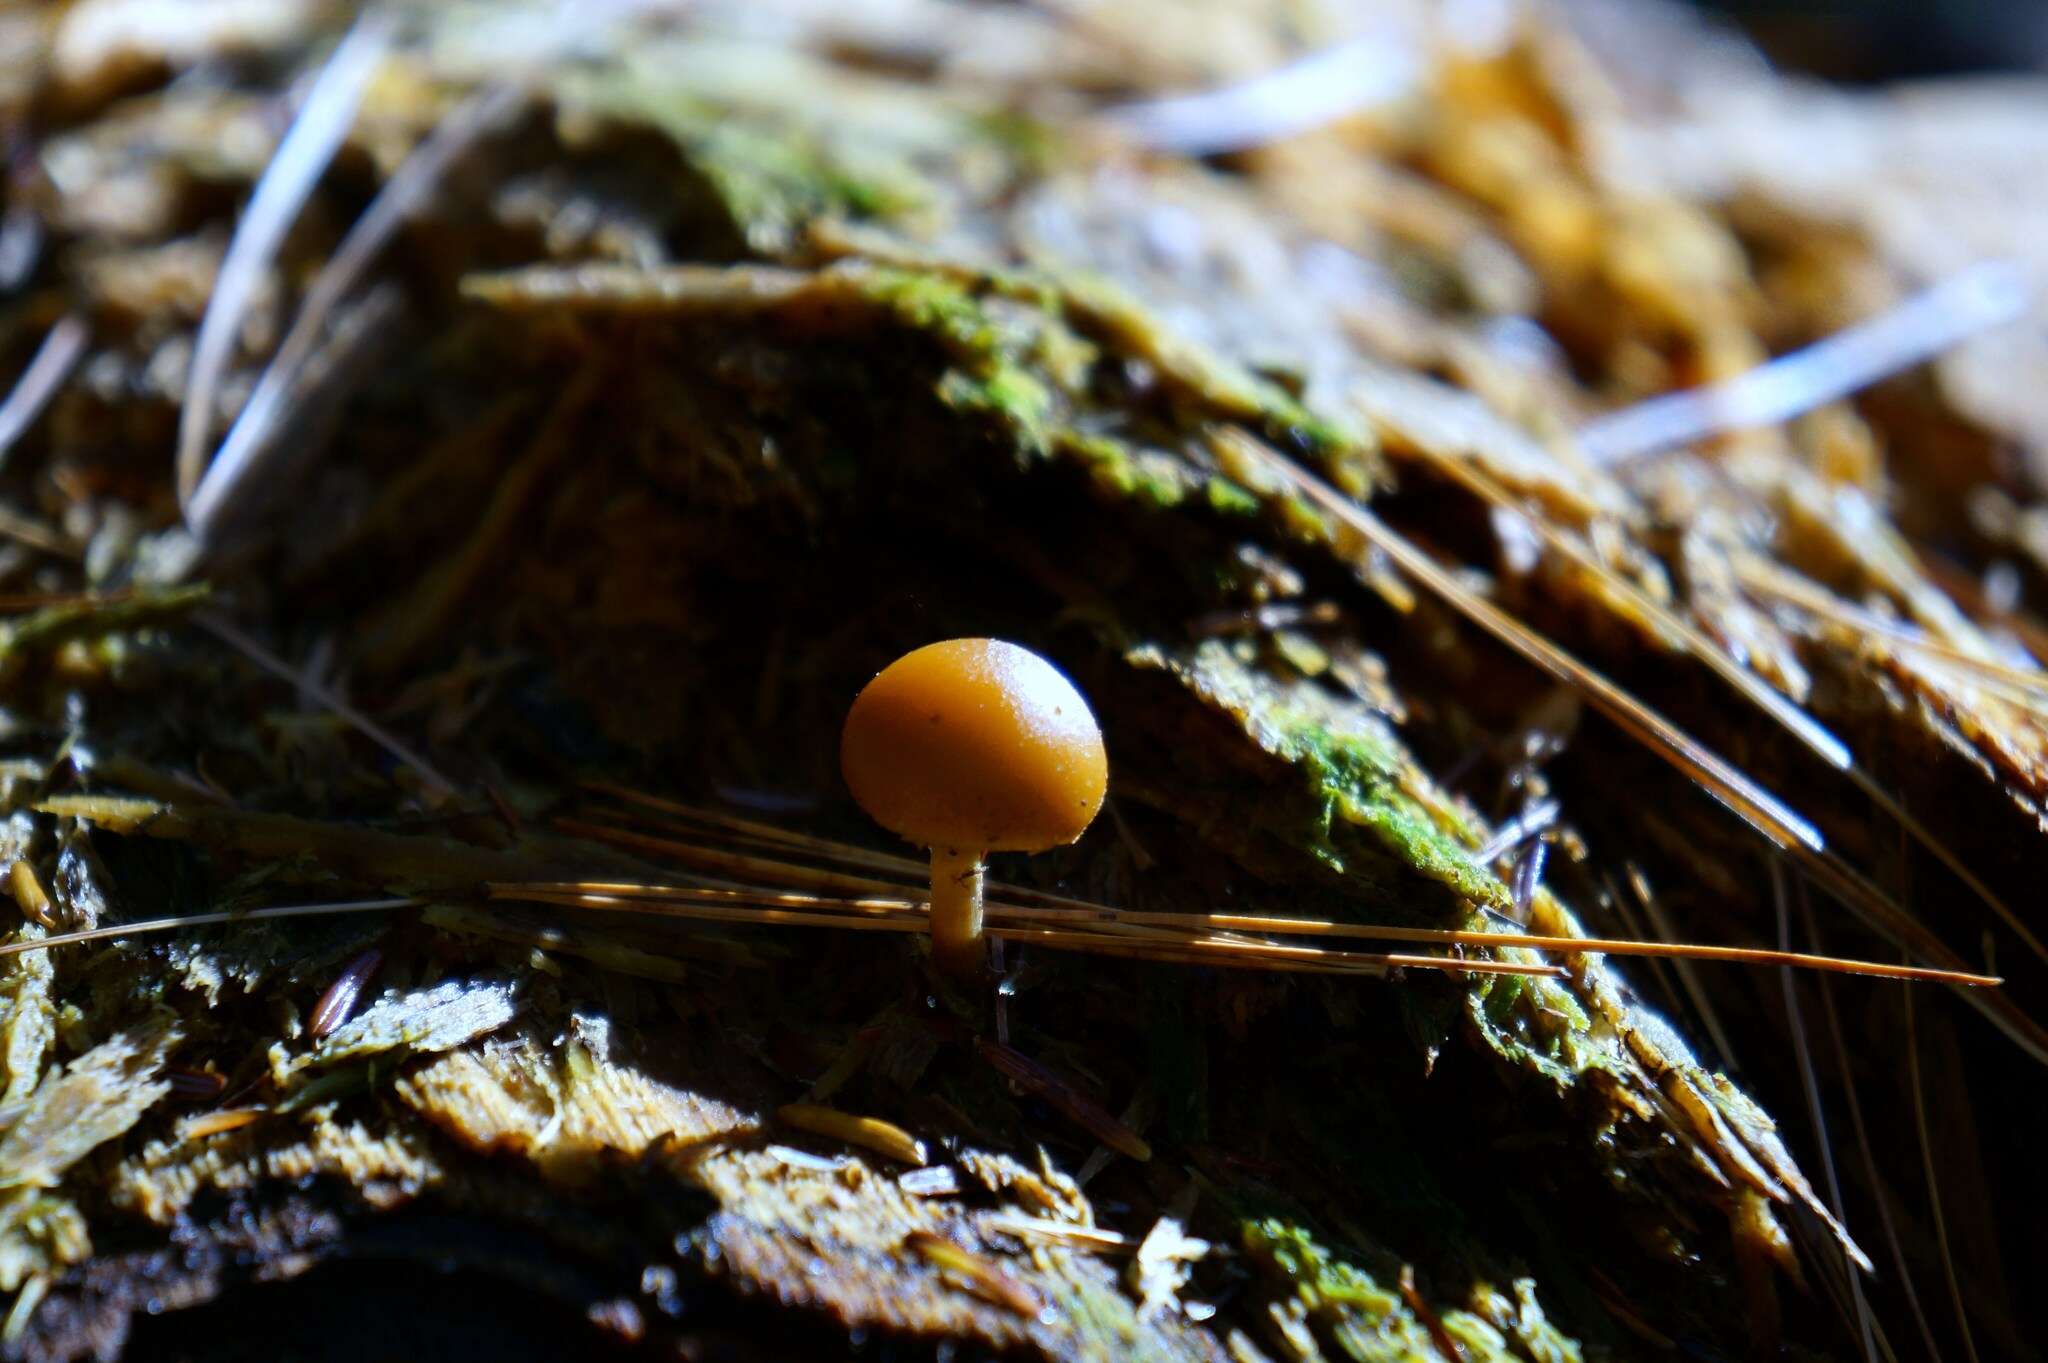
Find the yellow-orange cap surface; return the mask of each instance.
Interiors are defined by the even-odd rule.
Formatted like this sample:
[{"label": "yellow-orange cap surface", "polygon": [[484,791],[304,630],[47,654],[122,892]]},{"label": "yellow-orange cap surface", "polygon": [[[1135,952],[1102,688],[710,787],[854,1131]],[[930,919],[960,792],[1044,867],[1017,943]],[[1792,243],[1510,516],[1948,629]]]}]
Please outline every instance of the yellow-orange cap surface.
[{"label": "yellow-orange cap surface", "polygon": [[924,646],[897,660],[868,683],[851,707],[842,736],[842,772],[855,798],[879,823],[921,846],[971,850],[1039,850],[1076,841],[1098,812],[1106,791],[1107,761],[1099,728],[1084,699],[1067,678],[1041,657],[1017,645],[990,639],[957,639]]}]

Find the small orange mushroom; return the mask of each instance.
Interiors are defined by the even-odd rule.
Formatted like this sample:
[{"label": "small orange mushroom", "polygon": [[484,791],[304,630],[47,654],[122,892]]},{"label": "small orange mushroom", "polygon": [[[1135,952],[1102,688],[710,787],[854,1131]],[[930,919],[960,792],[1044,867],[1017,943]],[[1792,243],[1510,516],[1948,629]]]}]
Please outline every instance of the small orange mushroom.
[{"label": "small orange mushroom", "polygon": [[931,929],[934,957],[942,970],[971,974],[986,963],[982,931],[983,855],[992,850],[1040,851],[1077,840],[1099,811],[1106,791],[1107,763],[1101,732],[1085,700],[1066,677],[1040,656],[1003,640],[971,638],[938,642],[910,652],[879,673],[854,700],[842,735],[841,759],[843,776],[857,801],[878,823],[931,851]]}]

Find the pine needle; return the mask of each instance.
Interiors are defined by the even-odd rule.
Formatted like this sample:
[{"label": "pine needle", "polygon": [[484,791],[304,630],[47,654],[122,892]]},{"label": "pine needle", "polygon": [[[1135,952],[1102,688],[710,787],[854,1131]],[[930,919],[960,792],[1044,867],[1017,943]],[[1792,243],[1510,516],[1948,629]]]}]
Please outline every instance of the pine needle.
[{"label": "pine needle", "polygon": [[[738,841],[750,841],[753,845],[785,848],[839,864],[889,872],[914,885],[929,884],[930,862],[836,841],[660,797],[613,783],[593,780],[582,783],[585,789],[715,828]],[[1008,896],[1029,898],[1045,903],[1091,909],[1099,906],[1038,888],[990,879],[987,887]]]},{"label": "pine needle", "polygon": [[252,296],[290,228],[353,125],[363,94],[392,40],[395,26],[388,17],[373,12],[360,17],[331,54],[258,182],[221,262],[212,295],[198,332],[179,424],[176,470],[180,505],[189,509],[207,466],[206,450],[219,389]]},{"label": "pine needle", "polygon": [[1979,656],[1932,638],[1919,629],[1843,600],[1811,582],[1755,557],[1736,560],[1736,577],[1750,594],[1793,605],[1802,612],[1860,632],[1879,634],[1928,659],[1966,675],[1970,681],[2018,705],[2038,712],[2048,705],[2048,673],[2036,668],[2021,668]]},{"label": "pine needle", "polygon": [[1595,579],[1602,591],[1618,597],[1655,630],[1681,643],[1687,652],[1798,738],[1808,748],[1837,770],[1849,770],[1854,764],[1853,755],[1840,740],[1797,705],[1686,620],[1666,608],[1633,583],[1601,562],[1584,542],[1534,510],[1470,460],[1417,446],[1414,451],[1434,468],[1454,480],[1483,501],[1522,519],[1547,547],[1570,560]]},{"label": "pine needle", "polygon": [[1903,991],[1903,1000],[1909,1080],[1915,1121],[1935,1235],[1966,1356],[1973,1363],[1980,1363],[1969,1321],[1968,1305],[1959,1281],[1946,1223],[1928,1122],[1915,1019],[1915,1006],[1911,991]]},{"label": "pine needle", "polygon": [[[1016,922],[1160,929],[1181,932],[1197,927],[1210,931],[1425,942],[1445,946],[1521,947],[1580,955],[1611,954],[1789,967],[1971,987],[1996,987],[2003,978],[1959,968],[1904,965],[1754,948],[1651,940],[1548,935],[1499,931],[1416,928],[1258,915],[1131,911],[1063,896],[1042,894],[1051,905],[1024,905],[1009,898],[1019,888],[990,881],[989,912]],[[664,799],[610,783],[588,783],[588,787],[627,802],[688,814],[703,821],[760,833],[757,842],[796,849],[817,859],[886,867],[911,884],[837,873],[772,856],[750,856],[678,838],[646,835],[571,819],[555,821],[565,831],[641,851],[670,855],[691,865],[751,878],[748,883],[715,891],[710,896],[765,893],[756,886],[887,894],[923,887],[929,867],[916,861]],[[636,898],[699,893],[697,888],[593,882],[575,889]],[[922,898],[892,897],[834,901],[879,910],[924,910]],[[799,907],[824,902],[814,895],[786,891],[772,898],[779,907]]]},{"label": "pine needle", "polygon": [[[1178,915],[1190,923],[1235,930],[1304,935],[1327,935],[1460,946],[1527,948],[1580,955],[1628,955],[1794,968],[1969,987],[1997,987],[2002,978],[1968,972],[1813,955],[1788,950],[1610,938],[1598,938],[1481,930],[1444,930],[1220,914]],[[1176,918],[1169,914],[1120,914],[1120,921],[1141,923]]]},{"label": "pine needle", "polygon": [[[1789,966],[1780,968],[1780,984],[1802,1088],[1813,1129],[1831,1212],[1846,1232],[1846,1212],[1837,1171],[1830,1128],[1824,1111],[1810,1040],[1793,973]],[[1844,1247],[1841,1259],[1842,1274],[1850,1301],[1851,1324],[1859,1331],[1866,1363],[1876,1363],[1873,1321],[1857,1267]],[[1783,863],[1775,858],[1769,862],[1779,950],[1790,952],[1790,888]]]},{"label": "pine needle", "polygon": [[453,795],[457,789],[428,762],[382,726],[346,702],[301,669],[294,668],[224,618],[210,613],[197,616],[194,622],[265,671],[292,684],[422,777],[431,793],[440,799]]},{"label": "pine needle", "polygon": [[0,943],[0,957],[37,950],[221,924],[392,910],[420,905],[421,901],[407,897],[281,906],[238,911],[224,911],[115,924],[19,942]]},{"label": "pine needle", "polygon": [[[1882,934],[1917,957],[1944,969],[1968,974],[1965,964],[1935,935],[1848,864],[1829,852],[1818,830],[1737,769],[1591,667],[1466,587],[1420,548],[1321,479],[1240,430],[1230,432],[1233,446],[1337,519],[1431,593],[1546,674],[1576,689],[1622,730],[1692,780],[1771,843],[1797,857],[1806,874]],[[2048,1064],[2048,1030],[1999,991],[1976,991],[1964,996],[2035,1060]]]},{"label": "pine needle", "polygon": [[497,86],[476,93],[451,112],[396,170],[351,229],[309,287],[292,326],[189,499],[185,515],[195,535],[204,540],[231,517],[234,504],[277,446],[271,439],[279,412],[336,307],[348,296],[398,229],[415,213],[445,177],[449,167],[485,135],[522,106],[523,94],[514,87]]},{"label": "pine needle", "polygon": [[801,888],[854,894],[899,891],[908,887],[898,882],[825,870],[771,857],[755,856],[714,846],[601,825],[560,816],[552,822],[562,832],[631,851],[667,857],[698,870],[720,872],[754,883],[785,884]]},{"label": "pine needle", "polygon": [[[1519,516],[1547,546],[1571,560],[1658,631],[1680,642],[1689,654],[1800,741],[1809,750],[1849,779],[1965,884],[2041,959],[2048,962],[2048,947],[1966,862],[1913,816],[1858,763],[1849,748],[1790,699],[1686,619],[1669,610],[1620,574],[1605,566],[1579,538],[1559,528],[1538,512],[1525,507],[1513,494],[1470,461],[1423,450],[1417,451],[1433,466],[1489,504]],[[2048,687],[2048,676],[2036,679]]]},{"label": "pine needle", "polygon": [[[1900,1286],[1931,1363],[1940,1363],[1941,1353],[1905,1256],[1902,1241],[1887,1198],[1852,1068],[1840,1016],[1834,1002],[1830,982],[1824,978],[1817,982],[1832,1052],[1843,1081],[1843,1090],[1865,1175]],[[1822,946],[1810,906],[1801,899],[1802,923],[1810,945]]]},{"label": "pine needle", "polygon": [[[1442,970],[1450,973],[1556,977],[1562,969],[1544,964],[1343,951],[1226,937],[1183,925],[1137,924],[1154,930],[1146,936],[1114,935],[1099,928],[1119,925],[1114,915],[1100,924],[1066,921],[1064,928],[1039,925],[1059,911],[989,903],[986,907],[988,935],[1046,946],[1177,962],[1315,971],[1321,973],[1381,972],[1392,967]],[[757,890],[623,884],[614,882],[499,883],[487,887],[491,898],[653,914],[721,922],[805,926],[841,926],[863,930],[928,933],[927,907],[923,900],[831,897]]]},{"label": "pine needle", "polygon": [[1543,672],[1585,696],[1623,730],[1687,774],[1704,789],[1780,848],[1803,847],[1816,854],[1826,848],[1820,832],[1725,760],[1576,657],[1468,589],[1426,553],[1372,513],[1313,474],[1243,432],[1231,432],[1231,443],[1348,527],[1426,589]]},{"label": "pine needle", "polygon": [[1662,395],[1592,420],[1578,431],[1579,445],[1595,463],[1618,464],[1721,434],[1783,422],[1934,358],[1982,331],[2016,320],[2030,307],[2036,292],[2026,274],[2011,262],[1993,261],[1972,266],[1887,311],[1718,384]]},{"label": "pine needle", "polygon": [[1062,949],[1165,963],[1230,967],[1285,972],[1382,975],[1389,969],[1423,969],[1458,975],[1506,975],[1557,979],[1564,973],[1556,966],[1506,961],[1467,960],[1410,954],[1336,951],[1271,943],[1244,943],[1209,937],[1191,937],[1176,941],[1148,942],[1121,940],[1097,933],[990,923],[989,935],[1055,950]]},{"label": "pine needle", "polygon": [[[1719,1054],[1721,1064],[1731,1072],[1740,1073],[1742,1065],[1710,992],[1699,974],[1688,961],[1681,958],[1673,961],[1672,967],[1681,988],[1709,1039]],[[1640,905],[1650,930],[1661,941],[1669,942],[1678,940],[1678,933],[1647,876],[1636,863],[1628,862],[1624,874],[1630,891]]]},{"label": "pine needle", "polygon": [[1399,34],[1371,33],[1322,49],[1266,73],[1227,87],[1122,105],[1102,112],[1102,121],[1150,150],[1196,156],[1242,151],[1313,130],[1369,108],[1395,101],[1417,86],[1423,74],[1419,51]]},{"label": "pine needle", "polygon": [[[1124,945],[1200,952],[1243,949],[1244,956],[1313,960],[1334,964],[1413,964],[1410,959],[1363,953],[1342,954],[1229,934],[1257,934],[1408,942],[1449,947],[1520,948],[1580,955],[1636,955],[1788,967],[1962,986],[1996,987],[2001,979],[1981,974],[1814,955],[1784,950],[1478,930],[1438,929],[1242,914],[1129,911],[1105,906],[1045,907],[990,900],[984,905],[991,931],[1014,937],[1065,930],[1061,938],[1033,937],[1050,945],[1077,934],[1098,941],[1102,927],[1149,928],[1156,935]],[[723,887],[604,882],[501,883],[488,887],[491,897],[635,908],[644,903],[690,903],[888,917],[926,914],[925,900],[907,897],[834,897],[762,887]],[[1494,962],[1445,963],[1440,957],[1412,958],[1442,969],[1498,965]],[[1555,974],[1555,966],[1509,972]]]},{"label": "pine needle", "polygon": [[51,328],[4,402],[0,402],[0,467],[4,467],[8,452],[16,441],[31,428],[44,408],[60,389],[85,350],[91,333],[85,318],[72,312],[59,319]]}]

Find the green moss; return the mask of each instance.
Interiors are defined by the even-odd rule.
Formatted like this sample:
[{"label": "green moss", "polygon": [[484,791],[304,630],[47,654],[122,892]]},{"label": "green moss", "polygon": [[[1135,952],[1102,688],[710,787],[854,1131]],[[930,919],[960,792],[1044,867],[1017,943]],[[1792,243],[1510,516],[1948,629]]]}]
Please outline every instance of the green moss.
[{"label": "green moss", "polygon": [[[1387,1285],[1351,1259],[1326,1247],[1306,1228],[1280,1217],[1245,1222],[1241,1230],[1244,1253],[1282,1292],[1280,1319],[1293,1318],[1312,1333],[1319,1347],[1360,1363],[1441,1363],[1442,1356],[1427,1324],[1410,1310],[1397,1288]],[[1502,1331],[1470,1310],[1450,1309],[1437,1312],[1442,1331],[1463,1346],[1465,1357],[1475,1363],[1505,1363],[1520,1356]],[[1577,1359],[1577,1345],[1544,1323],[1544,1340],[1553,1346],[1552,1358]],[[1499,1299],[1490,1289],[1480,1289],[1484,1298]]]},{"label": "green moss", "polygon": [[1051,393],[1027,374],[1003,371],[984,380],[954,369],[941,377],[937,390],[940,400],[956,411],[992,418],[1016,437],[1022,453],[1029,457],[1041,457],[1051,446],[1050,423]]},{"label": "green moss", "polygon": [[1062,457],[1084,466],[1095,485],[1109,495],[1161,510],[1185,504],[1199,480],[1168,455],[1147,455],[1119,439],[1078,430],[1066,419],[1100,353],[1054,317],[1004,294],[977,293],[974,281],[953,274],[869,267],[858,273],[864,295],[885,306],[906,325],[937,338],[955,363],[939,382],[938,395],[952,409],[992,418],[1010,433],[1028,458]]},{"label": "green moss", "polygon": [[1469,998],[1470,1019],[1486,1044],[1507,1058],[1533,1069],[1564,1086],[1590,1069],[1617,1070],[1616,1057],[1594,1036],[1591,1019],[1579,999],[1557,980],[1533,977],[1496,977],[1475,988]]},{"label": "green moss", "polygon": [[1114,437],[1063,430],[1055,440],[1055,451],[1086,466],[1095,485],[1113,498],[1132,501],[1157,511],[1185,505],[1198,481],[1179,462],[1155,452],[1149,455]]},{"label": "green moss", "polygon": [[[861,271],[869,289],[907,324],[940,336],[957,354],[985,366],[973,387],[954,384],[946,395],[956,406],[999,413],[1010,407],[1000,387],[1022,368],[1046,373],[1055,387],[1080,398],[1093,365],[1107,352],[1142,360],[1194,407],[1198,419],[1239,421],[1318,465],[1346,492],[1368,493],[1375,448],[1367,435],[1319,417],[1280,386],[1172,333],[1115,285],[1081,273],[1053,275],[1021,270],[977,270],[935,260],[924,267],[870,266]],[[1227,476],[1187,474],[1180,479],[1143,470],[1128,445],[1074,432],[1055,444],[1059,452],[1077,455],[1091,465],[1099,485],[1157,507],[1179,506],[1201,484],[1210,510],[1229,516],[1254,516],[1263,506],[1260,496]],[[1292,494],[1272,499],[1290,534],[1326,541],[1330,533],[1326,519]],[[1026,403],[1017,414],[1030,418],[1018,426],[1040,452],[1047,448],[1038,404]]]},{"label": "green moss", "polygon": [[1285,533],[1292,538],[1312,544],[1326,545],[1334,542],[1335,534],[1332,522],[1321,510],[1299,495],[1289,494],[1275,498],[1273,502]]},{"label": "green moss", "polygon": [[643,125],[664,134],[712,190],[739,237],[753,251],[776,257],[792,251],[807,223],[820,217],[885,218],[909,212],[925,201],[917,177],[906,168],[874,164],[851,167],[813,132],[797,124],[780,125],[759,116],[744,117],[647,72],[608,70],[602,73],[571,73],[558,84],[557,93],[565,106],[623,123]]},{"label": "green moss", "polygon": [[890,308],[905,325],[936,334],[962,353],[977,354],[994,349],[996,332],[985,306],[969,286],[957,278],[935,271],[921,271],[885,266],[869,266],[854,274],[863,295]]},{"label": "green moss", "polygon": [[980,387],[990,407],[1022,430],[1037,433],[1042,432],[1051,419],[1054,411],[1053,389],[1031,372],[1014,366],[1002,366],[990,375]]},{"label": "green moss", "polygon": [[1031,175],[1041,175],[1053,166],[1060,154],[1060,140],[1056,132],[1047,124],[1022,114],[1006,110],[997,110],[969,117],[969,122],[987,142],[1006,150],[1016,161],[1021,172]]},{"label": "green moss", "polygon": [[1486,1018],[1497,1027],[1504,1027],[1511,1024],[1517,1003],[1523,998],[1523,980],[1518,977],[1506,977],[1488,984],[1484,992],[1483,1007]]},{"label": "green moss", "polygon": [[1404,1313],[1400,1297],[1357,1266],[1331,1255],[1306,1228],[1275,1217],[1247,1223],[1242,1229],[1244,1250],[1262,1265],[1285,1276],[1299,1299],[1313,1311],[1332,1306],[1353,1308],[1379,1320]]},{"label": "green moss", "polygon": [[174,622],[207,601],[212,589],[204,585],[176,587],[144,587],[109,601],[87,601],[47,607],[0,628],[0,662],[34,651],[45,651],[75,640],[103,638]]},{"label": "green moss", "polygon": [[1341,870],[1342,860],[1335,833],[1341,823],[1365,831],[1383,848],[1427,877],[1439,880],[1473,901],[1505,908],[1511,897],[1498,878],[1473,861],[1466,848],[1437,824],[1427,811],[1401,788],[1401,776],[1408,759],[1391,733],[1353,732],[1339,735],[1312,718],[1277,709],[1269,715],[1277,753],[1302,769],[1321,808],[1318,853]]},{"label": "green moss", "polygon": [[[971,272],[870,267],[860,271],[863,290],[911,327],[939,338],[960,367],[942,377],[938,395],[956,410],[995,418],[1014,434],[1028,456],[1060,455],[1084,464],[1093,483],[1108,495],[1154,509],[1181,508],[1198,493],[1211,512],[1234,517],[1256,516],[1262,505],[1255,493],[1227,477],[1200,472],[1186,461],[1163,451],[1144,451],[1113,437],[1077,430],[1063,419],[1066,410],[1080,403],[1101,348],[1066,324],[1067,311],[1054,285],[1016,273],[977,275]],[[1243,411],[1259,416],[1264,400],[1292,403],[1277,387],[1268,395],[1258,381],[1232,369],[1204,390],[1226,412]],[[1291,515],[1296,502],[1283,502],[1283,512]],[[1288,420],[1301,414],[1288,408]]]},{"label": "green moss", "polygon": [[[1304,824],[1298,813],[1274,812],[1273,832],[1341,873],[1358,874],[1368,868],[1347,866],[1347,858],[1369,852],[1441,883],[1468,902],[1506,907],[1511,895],[1495,875],[1474,861],[1457,828],[1446,826],[1412,790],[1425,780],[1391,728],[1362,705],[1336,698],[1312,682],[1284,680],[1260,670],[1225,641],[1212,639],[1185,650],[1145,644],[1125,654],[1131,664],[1170,671],[1211,706],[1232,717],[1261,749],[1300,773],[1312,811]],[[1358,848],[1359,836],[1370,841],[1370,849]]]},{"label": "green moss", "polygon": [[1220,514],[1231,516],[1253,516],[1259,512],[1261,504],[1251,492],[1230,479],[1217,475],[1207,479],[1204,490],[1209,506]]},{"label": "green moss", "polygon": [[1116,282],[1076,271],[1057,281],[1065,309],[1079,329],[1113,349],[1144,360],[1166,381],[1215,417],[1244,422],[1274,443],[1308,458],[1350,494],[1369,493],[1377,448],[1369,432],[1313,412],[1285,388],[1216,353],[1171,332]]}]

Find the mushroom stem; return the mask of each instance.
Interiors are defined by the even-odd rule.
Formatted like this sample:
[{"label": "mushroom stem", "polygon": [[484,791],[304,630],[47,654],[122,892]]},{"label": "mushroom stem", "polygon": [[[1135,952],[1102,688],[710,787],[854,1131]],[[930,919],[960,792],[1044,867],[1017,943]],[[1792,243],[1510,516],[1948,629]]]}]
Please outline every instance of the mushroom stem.
[{"label": "mushroom stem", "polygon": [[930,926],[934,960],[942,972],[962,977],[978,973],[987,966],[983,930],[983,862],[980,850],[964,851],[936,846],[932,848]]}]

